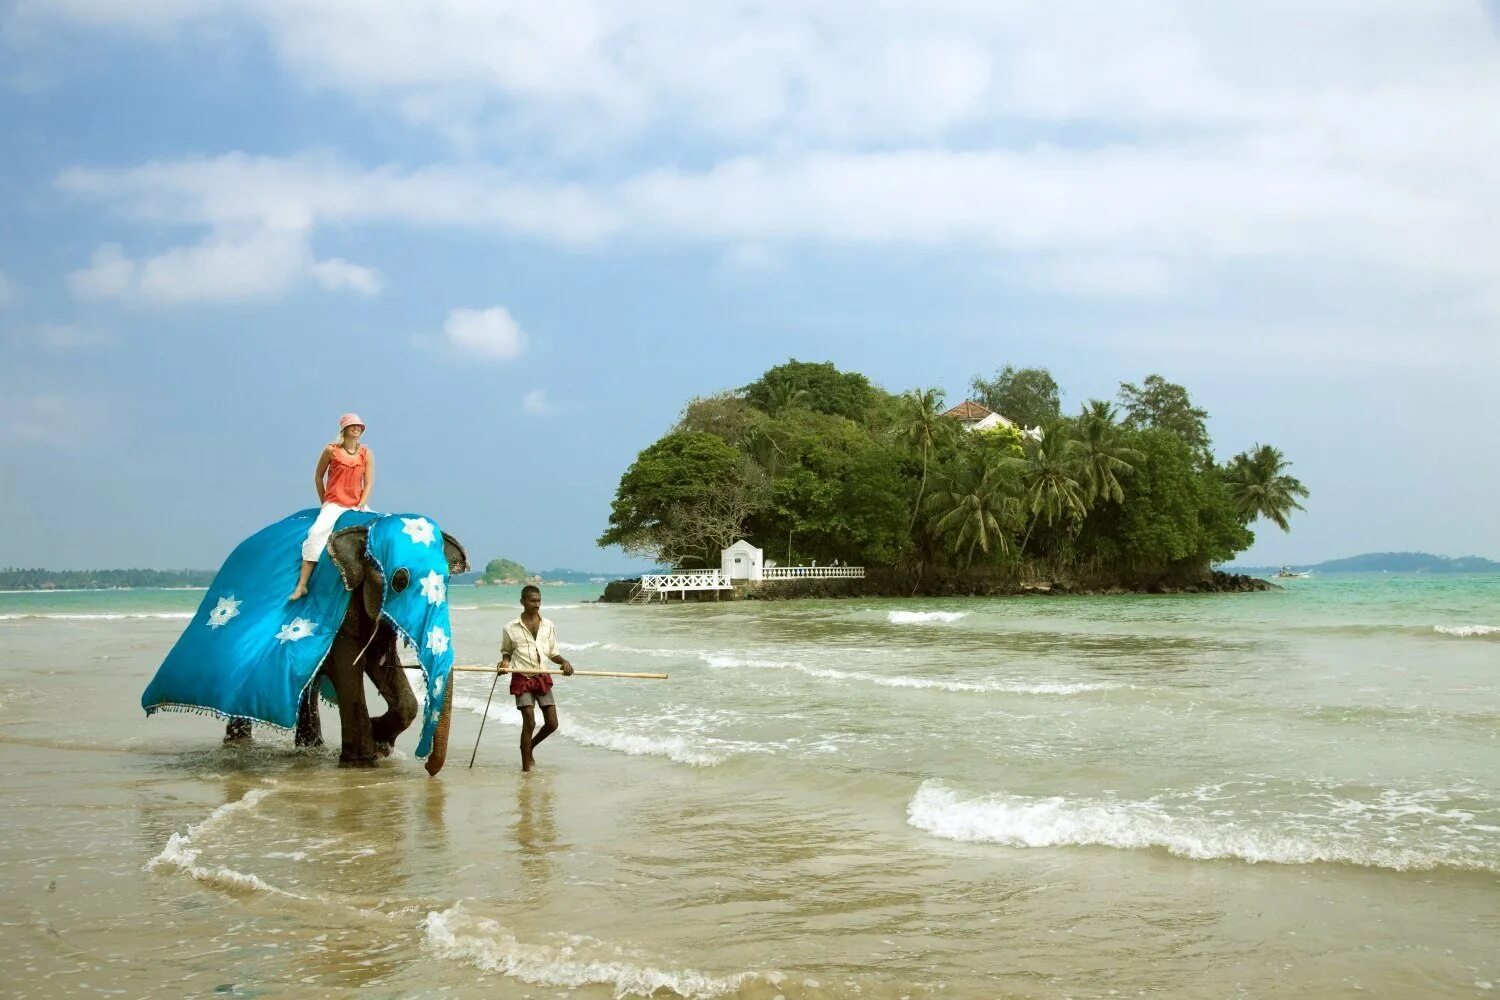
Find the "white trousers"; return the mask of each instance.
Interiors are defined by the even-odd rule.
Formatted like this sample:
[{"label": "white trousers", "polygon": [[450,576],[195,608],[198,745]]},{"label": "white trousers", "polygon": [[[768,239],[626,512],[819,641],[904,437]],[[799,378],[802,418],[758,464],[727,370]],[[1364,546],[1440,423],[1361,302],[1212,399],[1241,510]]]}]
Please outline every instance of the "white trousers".
[{"label": "white trousers", "polygon": [[317,562],[326,547],[330,535],[339,516],[347,510],[354,509],[326,501],[322,507],[302,546],[302,559],[308,562]]}]

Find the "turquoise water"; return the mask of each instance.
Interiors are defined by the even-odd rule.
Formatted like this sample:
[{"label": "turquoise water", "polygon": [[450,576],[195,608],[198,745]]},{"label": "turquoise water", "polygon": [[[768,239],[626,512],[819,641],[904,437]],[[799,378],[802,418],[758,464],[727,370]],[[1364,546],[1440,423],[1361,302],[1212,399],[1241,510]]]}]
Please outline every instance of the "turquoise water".
[{"label": "turquoise water", "polygon": [[[1487,995],[1500,977],[1500,578],[1356,575],[1292,580],[1270,594],[747,602],[628,607],[589,604],[599,588],[546,588],[546,611],[578,667],[670,672],[670,681],[558,680],[562,733],[538,750],[539,771],[522,777],[515,742],[519,718],[502,691],[490,706],[474,769],[467,769],[490,684],[485,676],[461,677],[448,770],[429,781],[404,738],[396,757],[374,772],[338,771],[333,750],[295,753],[282,734],[261,732],[252,748],[221,749],[212,719],[141,717],[135,700],[203,593],[151,591],[0,595],[0,750],[10,763],[0,862],[7,930],[0,967],[20,996],[87,995],[108,983],[143,996],[168,981],[186,992],[527,996],[952,997]],[[493,662],[500,627],[516,610],[514,588],[451,588],[459,661]]]}]

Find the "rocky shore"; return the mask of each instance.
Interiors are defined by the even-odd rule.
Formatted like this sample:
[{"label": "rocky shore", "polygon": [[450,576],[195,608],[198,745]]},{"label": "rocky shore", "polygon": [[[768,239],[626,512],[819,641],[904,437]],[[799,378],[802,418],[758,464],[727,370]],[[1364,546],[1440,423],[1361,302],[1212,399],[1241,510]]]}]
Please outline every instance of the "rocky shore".
[{"label": "rocky shore", "polygon": [[[748,600],[865,597],[982,597],[1094,595],[1244,593],[1277,589],[1275,584],[1257,577],[1212,570],[1171,572],[1129,580],[1099,575],[1057,574],[1051,577],[1024,577],[1003,573],[952,573],[926,574],[878,569],[869,571],[864,579],[794,580],[737,587],[733,593],[688,592],[687,601]],[[625,603],[631,599],[639,579],[610,581],[600,599],[601,603]]]}]

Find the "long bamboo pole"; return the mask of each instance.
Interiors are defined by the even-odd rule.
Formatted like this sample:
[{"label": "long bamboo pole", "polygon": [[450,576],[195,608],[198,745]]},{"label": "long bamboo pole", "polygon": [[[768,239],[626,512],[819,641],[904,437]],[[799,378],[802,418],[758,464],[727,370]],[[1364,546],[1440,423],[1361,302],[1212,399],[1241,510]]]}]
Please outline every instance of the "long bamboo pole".
[{"label": "long bamboo pole", "polygon": [[[629,678],[638,679],[669,679],[669,675],[665,673],[605,671],[574,669],[572,676]],[[506,673],[527,676],[535,676],[545,674],[563,675],[560,669],[550,669],[512,668]],[[498,673],[494,665],[468,664],[466,665],[454,665],[451,669],[458,672]],[[421,668],[413,665],[405,668],[414,670]]]}]

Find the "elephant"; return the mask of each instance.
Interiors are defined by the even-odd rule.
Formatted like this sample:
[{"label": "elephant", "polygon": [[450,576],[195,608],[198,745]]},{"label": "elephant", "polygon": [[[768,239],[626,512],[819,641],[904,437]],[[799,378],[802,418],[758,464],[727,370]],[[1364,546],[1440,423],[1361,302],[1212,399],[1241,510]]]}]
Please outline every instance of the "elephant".
[{"label": "elephant", "polygon": [[[418,705],[398,656],[398,633],[389,620],[380,616],[386,584],[381,569],[367,551],[368,524],[338,529],[329,538],[327,554],[341,576],[345,589],[354,593],[317,678],[305,688],[299,703],[295,731],[295,745],[302,747],[322,745],[317,689],[320,678],[326,677],[334,689],[339,709],[341,737],[340,766],[373,767],[381,756],[388,755],[397,737],[418,717]],[[427,770],[435,776],[445,758],[452,685],[447,687],[443,717],[435,733]],[[455,538],[442,531],[443,554],[450,575],[466,572],[469,566],[465,549]],[[367,707],[363,678],[368,676],[387,705],[383,715],[372,718]],[[249,738],[249,721],[237,719],[229,721],[224,738],[227,743]],[[389,587],[400,594],[413,583],[406,567],[394,570]]]}]

